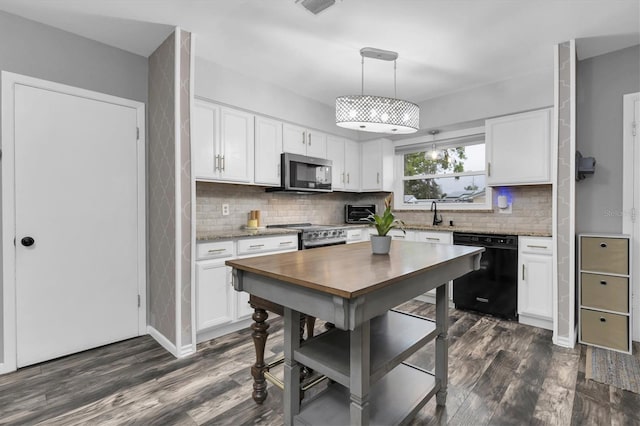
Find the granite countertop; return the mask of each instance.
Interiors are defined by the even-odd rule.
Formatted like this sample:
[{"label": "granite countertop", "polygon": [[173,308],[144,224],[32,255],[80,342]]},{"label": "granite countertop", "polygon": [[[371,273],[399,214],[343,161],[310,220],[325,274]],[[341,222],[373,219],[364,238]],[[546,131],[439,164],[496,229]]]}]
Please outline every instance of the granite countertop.
[{"label": "granite countertop", "polygon": [[[502,229],[484,229],[472,228],[461,226],[437,226],[425,224],[406,224],[404,229],[415,231],[465,232],[470,233],[512,235],[542,237],[550,237],[552,233],[541,231],[530,231]],[[298,234],[298,230],[286,228],[263,228],[258,230],[240,229],[203,233],[197,233],[196,239],[198,242],[246,238],[292,234]],[[347,228],[368,228],[370,225],[362,224],[337,224],[336,226]]]}]

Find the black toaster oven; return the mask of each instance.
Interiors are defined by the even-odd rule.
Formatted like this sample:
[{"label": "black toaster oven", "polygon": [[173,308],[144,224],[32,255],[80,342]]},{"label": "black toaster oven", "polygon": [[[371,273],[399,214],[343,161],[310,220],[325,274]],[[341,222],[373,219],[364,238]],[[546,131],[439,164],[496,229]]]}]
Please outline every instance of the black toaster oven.
[{"label": "black toaster oven", "polygon": [[366,223],[366,219],[371,213],[376,214],[376,204],[358,205],[354,205],[346,204],[345,207],[345,223],[358,224]]}]

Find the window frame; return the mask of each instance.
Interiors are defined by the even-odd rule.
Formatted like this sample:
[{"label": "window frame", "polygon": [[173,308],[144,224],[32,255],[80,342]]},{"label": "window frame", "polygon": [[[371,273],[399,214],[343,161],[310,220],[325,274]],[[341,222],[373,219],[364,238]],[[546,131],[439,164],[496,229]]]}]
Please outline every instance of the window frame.
[{"label": "window frame", "polygon": [[[430,210],[431,202],[416,204],[404,203],[404,182],[408,176],[404,176],[404,155],[429,149],[434,143],[437,149],[443,149],[475,144],[481,141],[485,143],[485,166],[484,170],[457,173],[451,173],[431,175],[421,175],[420,178],[450,177],[483,174],[488,181],[487,167],[488,143],[485,137],[484,126],[475,128],[443,132],[434,136],[428,135],[399,141],[395,143],[394,166],[394,210]],[[447,211],[481,211],[492,210],[493,204],[492,188],[487,183],[485,191],[485,203],[469,203],[439,202],[435,200],[438,206],[438,210]]]}]

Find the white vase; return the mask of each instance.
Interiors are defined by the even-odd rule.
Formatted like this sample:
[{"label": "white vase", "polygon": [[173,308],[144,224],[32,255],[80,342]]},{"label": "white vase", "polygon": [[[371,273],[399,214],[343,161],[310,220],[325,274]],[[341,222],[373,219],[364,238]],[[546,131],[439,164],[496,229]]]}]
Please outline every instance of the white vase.
[{"label": "white vase", "polygon": [[390,249],[391,241],[392,240],[391,236],[386,236],[372,235],[371,238],[371,245],[373,254],[388,254]]}]

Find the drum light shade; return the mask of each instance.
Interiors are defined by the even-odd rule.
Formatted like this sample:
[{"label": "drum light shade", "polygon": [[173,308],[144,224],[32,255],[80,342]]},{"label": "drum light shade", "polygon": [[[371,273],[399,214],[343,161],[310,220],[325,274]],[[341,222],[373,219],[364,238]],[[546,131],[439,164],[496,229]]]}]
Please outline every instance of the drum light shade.
[{"label": "drum light shade", "polygon": [[341,127],[350,129],[370,132],[394,134],[408,134],[416,132],[419,128],[419,106],[413,103],[399,99],[367,95],[348,95],[336,98],[336,124]]}]

